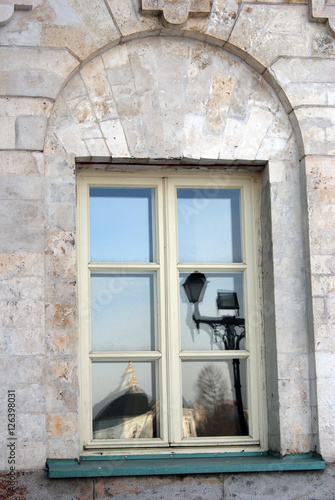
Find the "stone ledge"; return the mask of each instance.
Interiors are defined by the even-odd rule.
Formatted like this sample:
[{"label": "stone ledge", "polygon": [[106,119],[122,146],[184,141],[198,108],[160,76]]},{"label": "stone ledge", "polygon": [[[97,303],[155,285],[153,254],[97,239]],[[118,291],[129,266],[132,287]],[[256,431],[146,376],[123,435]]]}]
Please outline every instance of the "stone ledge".
[{"label": "stone ledge", "polygon": [[325,469],[325,463],[320,456],[316,454],[292,455],[282,458],[263,452],[257,453],[237,453],[198,455],[168,455],[156,456],[152,455],[134,456],[108,456],[96,458],[91,456],[81,457],[79,461],[75,460],[62,460],[48,459],[47,464],[49,478],[101,477],[114,476],[130,476],[153,475],[182,474],[225,473],[249,472],[320,470]]}]

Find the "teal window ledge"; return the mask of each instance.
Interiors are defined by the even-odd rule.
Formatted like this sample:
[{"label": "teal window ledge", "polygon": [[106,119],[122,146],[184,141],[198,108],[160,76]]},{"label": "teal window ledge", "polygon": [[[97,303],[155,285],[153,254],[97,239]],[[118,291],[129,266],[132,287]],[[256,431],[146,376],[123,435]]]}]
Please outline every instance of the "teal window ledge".
[{"label": "teal window ledge", "polygon": [[325,463],[319,455],[313,453],[301,455],[290,455],[282,458],[266,452],[257,453],[247,452],[245,453],[228,453],[189,455],[184,454],[178,455],[168,455],[156,456],[152,455],[134,456],[103,456],[98,458],[91,456],[81,457],[79,461],[71,459],[65,460],[48,459],[47,463],[49,478],[67,478],[90,477],[123,476],[152,475],[181,474],[215,473],[261,472],[280,471],[315,470],[325,469]]}]

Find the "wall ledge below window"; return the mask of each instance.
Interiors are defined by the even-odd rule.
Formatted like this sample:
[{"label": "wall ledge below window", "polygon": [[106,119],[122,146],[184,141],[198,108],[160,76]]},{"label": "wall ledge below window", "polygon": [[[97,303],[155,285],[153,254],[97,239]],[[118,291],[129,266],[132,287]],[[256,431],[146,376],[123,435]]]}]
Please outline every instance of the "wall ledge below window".
[{"label": "wall ledge below window", "polygon": [[91,456],[81,457],[79,461],[72,459],[48,459],[47,464],[49,478],[67,478],[90,477],[125,476],[150,475],[183,474],[212,473],[260,472],[279,471],[310,470],[325,469],[325,463],[319,455],[312,453],[300,455],[288,455],[282,458],[268,452],[252,453],[245,453],[229,453],[186,455],[169,455],[155,456],[151,455],[115,456],[103,456],[98,458]]}]

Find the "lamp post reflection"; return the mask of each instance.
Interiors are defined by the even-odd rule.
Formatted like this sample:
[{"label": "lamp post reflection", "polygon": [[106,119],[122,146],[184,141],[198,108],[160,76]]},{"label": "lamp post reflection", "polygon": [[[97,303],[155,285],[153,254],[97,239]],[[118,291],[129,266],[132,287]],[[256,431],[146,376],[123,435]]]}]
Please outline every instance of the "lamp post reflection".
[{"label": "lamp post reflection", "polygon": [[[207,278],[203,273],[195,272],[190,274],[182,285],[189,301],[194,306],[192,318],[199,331],[200,324],[208,324],[213,331],[215,343],[220,339],[224,345],[226,350],[239,350],[241,341],[245,336],[245,319],[239,317],[239,305],[236,292],[224,292],[218,291],[216,301],[218,310],[227,310],[234,311],[234,315],[225,315],[216,317],[208,316],[202,316],[199,309],[199,303],[203,298],[207,283]],[[236,358],[233,359],[233,371],[236,402],[241,435],[248,435],[248,427],[245,420],[241,390],[240,371],[240,360]],[[223,330],[218,329],[223,326]]]}]

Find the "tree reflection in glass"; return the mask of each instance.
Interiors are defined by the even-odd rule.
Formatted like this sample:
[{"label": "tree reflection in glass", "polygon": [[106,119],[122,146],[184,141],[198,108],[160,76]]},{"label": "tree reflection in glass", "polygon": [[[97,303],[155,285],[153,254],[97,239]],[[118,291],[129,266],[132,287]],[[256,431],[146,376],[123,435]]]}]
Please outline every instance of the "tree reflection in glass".
[{"label": "tree reflection in glass", "polygon": [[[232,369],[232,364],[228,361],[183,361],[183,425],[184,437],[236,436],[245,434],[241,431],[240,421],[232,382],[233,378]],[[245,365],[245,360],[241,360],[241,377],[243,380],[242,388],[246,386]],[[248,420],[248,412],[246,404],[244,407],[244,418],[247,423]],[[247,404],[247,395],[243,394],[243,399]]]}]

